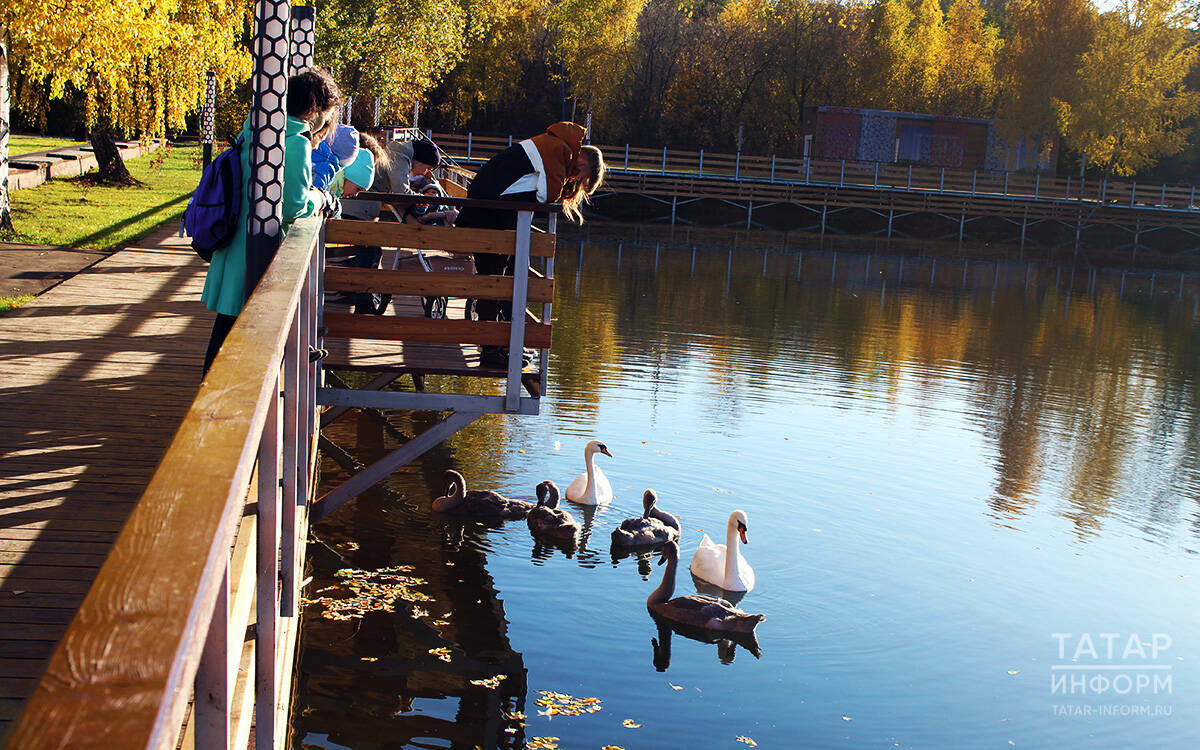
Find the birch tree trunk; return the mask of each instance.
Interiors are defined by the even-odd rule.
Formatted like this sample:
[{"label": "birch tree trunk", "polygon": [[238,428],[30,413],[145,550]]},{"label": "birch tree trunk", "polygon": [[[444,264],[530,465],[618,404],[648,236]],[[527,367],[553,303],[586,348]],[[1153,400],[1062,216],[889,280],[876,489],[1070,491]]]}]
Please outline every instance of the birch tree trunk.
[{"label": "birch tree trunk", "polygon": [[13,230],[7,181],[9,172],[9,142],[11,105],[9,87],[8,55],[9,45],[7,25],[0,23],[0,230]]}]

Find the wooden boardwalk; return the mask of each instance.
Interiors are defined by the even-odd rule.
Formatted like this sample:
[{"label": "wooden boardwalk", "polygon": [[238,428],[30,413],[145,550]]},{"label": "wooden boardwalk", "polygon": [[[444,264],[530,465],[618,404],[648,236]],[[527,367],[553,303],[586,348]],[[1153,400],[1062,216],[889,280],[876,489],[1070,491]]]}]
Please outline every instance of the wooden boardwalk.
[{"label": "wooden boardwalk", "polygon": [[196,394],[212,316],[198,302],[205,268],[186,244],[165,228],[129,249],[114,254],[0,319],[0,590],[0,738],[17,716]]}]

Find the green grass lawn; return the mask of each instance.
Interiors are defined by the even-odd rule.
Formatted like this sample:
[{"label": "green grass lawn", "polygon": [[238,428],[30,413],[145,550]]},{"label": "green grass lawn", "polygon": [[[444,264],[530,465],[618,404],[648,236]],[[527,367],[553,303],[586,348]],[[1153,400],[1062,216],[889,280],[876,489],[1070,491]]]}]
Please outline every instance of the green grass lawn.
[{"label": "green grass lawn", "polygon": [[69,146],[77,145],[82,142],[64,138],[57,138],[35,135],[20,135],[12,134],[9,140],[9,153],[12,157]]},{"label": "green grass lawn", "polygon": [[14,296],[0,296],[0,316],[4,315],[10,311],[23,305],[34,299],[34,295],[18,295]]},{"label": "green grass lawn", "polygon": [[2,235],[0,239],[12,242],[38,243],[105,251],[118,248],[145,235],[163,223],[180,217],[200,178],[199,159],[202,150],[198,146],[173,146],[126,162],[129,172],[145,186],[123,188],[90,186],[80,178],[51,180],[36,188],[12,191],[10,195],[15,232]]}]

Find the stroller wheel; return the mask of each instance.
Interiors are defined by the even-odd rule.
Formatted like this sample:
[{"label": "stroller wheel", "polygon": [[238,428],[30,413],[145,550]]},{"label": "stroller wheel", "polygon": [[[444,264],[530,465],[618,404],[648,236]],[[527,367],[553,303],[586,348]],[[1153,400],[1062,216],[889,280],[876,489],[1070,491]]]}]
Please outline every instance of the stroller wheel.
[{"label": "stroller wheel", "polygon": [[422,298],[423,307],[425,316],[434,319],[446,319],[446,310],[448,301],[446,297],[436,297],[428,296]]}]

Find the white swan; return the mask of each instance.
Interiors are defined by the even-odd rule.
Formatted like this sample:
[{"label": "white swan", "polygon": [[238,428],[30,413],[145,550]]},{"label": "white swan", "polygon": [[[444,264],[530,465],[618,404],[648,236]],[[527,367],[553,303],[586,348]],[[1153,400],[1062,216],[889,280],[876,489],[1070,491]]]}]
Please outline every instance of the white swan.
[{"label": "white swan", "polygon": [[610,457],[613,456],[604,444],[596,440],[587,443],[584,453],[585,458],[586,472],[578,476],[568,487],[565,494],[568,500],[583,505],[599,505],[608,504],[614,498],[611,486],[601,469],[595,465],[594,456],[598,452]]},{"label": "white swan", "polygon": [[741,554],[738,546],[739,536],[741,543],[747,543],[748,517],[742,510],[734,510],[729,517],[725,544],[714,544],[707,534],[704,535],[690,565],[691,572],[698,577],[727,591],[751,591],[755,584],[755,577],[753,569]]}]

